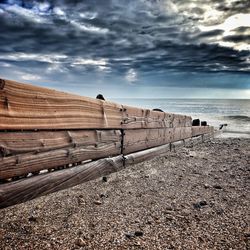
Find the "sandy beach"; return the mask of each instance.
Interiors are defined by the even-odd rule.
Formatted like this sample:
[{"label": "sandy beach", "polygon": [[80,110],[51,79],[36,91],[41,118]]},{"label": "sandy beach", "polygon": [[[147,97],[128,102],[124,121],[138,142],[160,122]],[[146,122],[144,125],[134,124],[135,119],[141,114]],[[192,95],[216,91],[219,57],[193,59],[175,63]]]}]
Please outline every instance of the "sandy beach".
[{"label": "sandy beach", "polygon": [[193,147],[181,148],[176,152],[172,152],[164,157],[159,157],[143,163],[132,166],[120,172],[56,193],[5,209],[0,211],[0,249],[135,249],[250,249],[250,189],[250,139],[231,139],[219,138]]}]

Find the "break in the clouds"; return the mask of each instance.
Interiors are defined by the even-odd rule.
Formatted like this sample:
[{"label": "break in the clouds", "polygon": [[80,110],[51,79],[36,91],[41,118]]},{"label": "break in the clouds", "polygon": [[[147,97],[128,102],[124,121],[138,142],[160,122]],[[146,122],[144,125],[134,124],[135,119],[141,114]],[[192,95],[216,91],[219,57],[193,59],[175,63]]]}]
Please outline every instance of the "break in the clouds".
[{"label": "break in the clouds", "polygon": [[59,1],[30,1],[0,0],[0,74],[6,78],[21,80],[74,91],[84,90],[86,95],[98,90],[103,91],[108,90],[119,96],[119,88],[127,96],[131,95],[143,88],[149,90],[147,95],[150,96],[150,88],[158,89],[163,97],[162,89],[166,88],[201,89],[238,89],[249,91],[250,84],[250,0],[212,0],[208,1],[196,0],[99,0],[71,1],[67,0]]}]

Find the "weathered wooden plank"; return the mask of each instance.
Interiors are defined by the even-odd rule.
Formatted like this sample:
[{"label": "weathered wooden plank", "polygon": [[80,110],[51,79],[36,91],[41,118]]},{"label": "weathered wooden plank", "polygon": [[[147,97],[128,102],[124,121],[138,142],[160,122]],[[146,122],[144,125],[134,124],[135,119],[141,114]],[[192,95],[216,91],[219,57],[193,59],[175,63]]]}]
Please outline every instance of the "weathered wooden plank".
[{"label": "weathered wooden plank", "polygon": [[172,142],[171,145],[171,151],[177,152],[176,151],[177,149],[181,147],[185,146],[185,141],[183,140],[178,140],[180,141]]},{"label": "weathered wooden plank", "polygon": [[182,115],[178,114],[174,114],[173,127],[191,127],[192,125],[192,118],[189,116]]},{"label": "weathered wooden plank", "polygon": [[123,153],[126,154],[157,146],[165,144],[170,142],[172,137],[173,129],[138,129],[134,130],[126,130],[124,136],[124,138],[123,143],[124,141],[123,149]]},{"label": "weathered wooden plank", "polygon": [[80,129],[120,129],[153,128],[185,126],[191,126],[191,117],[149,110],[150,109],[142,109],[131,107],[96,99],[69,94],[49,89],[26,84],[23,84],[8,80],[1,80],[0,99],[0,130],[23,130]]},{"label": "weathered wooden plank", "polygon": [[127,106],[123,106],[123,111],[124,111],[123,115],[122,128],[135,128],[133,129],[140,128],[153,128],[168,127],[172,127],[173,122],[174,118],[174,114],[156,111],[151,110],[147,109],[143,109]]},{"label": "weathered wooden plank", "polygon": [[126,166],[130,164],[134,164],[151,159],[157,156],[163,156],[170,151],[170,144],[167,144],[163,145],[149,149],[148,149],[130,154],[124,156]]},{"label": "weathered wooden plank", "polygon": [[21,84],[13,81],[5,80],[4,88],[0,92],[0,129],[5,130],[21,130],[44,129],[72,129],[101,128],[119,128],[121,125],[122,114],[121,105],[96,99],[69,94],[49,89],[26,84]]},{"label": "weathered wooden plank", "polygon": [[64,189],[69,188],[84,182],[115,172],[123,168],[123,158],[121,155],[116,157],[102,159],[82,165],[63,170],[58,171],[47,174],[43,174],[13,182],[8,183],[0,185],[0,208],[3,208],[30,200],[40,196],[55,192]]},{"label": "weathered wooden plank", "polygon": [[31,153],[21,154],[19,155],[0,158],[0,179],[6,179],[11,178],[17,176],[21,176],[25,175],[29,173],[36,172],[45,169],[49,169],[73,163],[77,163],[83,161],[91,159],[98,159],[110,156],[119,155],[121,152],[121,141],[115,142],[97,143],[95,144],[61,149],[45,152],[35,154]]},{"label": "weathered wooden plank", "polygon": [[176,127],[174,128],[173,129],[173,136],[172,140],[173,142],[181,140],[188,138],[190,138],[192,134],[192,132],[191,127]]},{"label": "weathered wooden plank", "polygon": [[169,113],[165,112],[153,111],[154,110],[135,108],[136,107],[123,106],[123,111],[124,111],[123,115],[122,128],[128,129],[132,128],[136,129],[137,128],[161,128],[165,127],[167,128],[176,127],[191,126],[192,122],[192,118],[189,116],[182,115]]},{"label": "weathered wooden plank", "polygon": [[189,138],[192,136],[192,132],[191,127],[179,127],[175,128],[171,128],[149,129],[145,129],[127,130],[125,131],[124,140],[123,153],[126,154],[161,145],[177,141],[183,139]]},{"label": "weathered wooden plank", "polygon": [[192,135],[193,137],[196,136],[204,134],[213,132],[214,128],[213,126],[192,126]]},{"label": "weathered wooden plank", "polygon": [[25,131],[21,132],[0,132],[0,156],[6,156],[18,154],[31,152],[35,153],[58,149],[68,147],[78,147],[92,145],[99,143],[117,142],[121,141],[121,134],[120,130],[73,130],[69,131],[43,131],[29,132]]}]

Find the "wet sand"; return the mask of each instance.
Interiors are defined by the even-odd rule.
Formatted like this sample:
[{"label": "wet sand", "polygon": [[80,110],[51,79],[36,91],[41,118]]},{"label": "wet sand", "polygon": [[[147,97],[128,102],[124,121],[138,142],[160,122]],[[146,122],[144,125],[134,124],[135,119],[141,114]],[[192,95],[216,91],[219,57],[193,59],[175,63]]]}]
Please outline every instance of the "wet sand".
[{"label": "wet sand", "polygon": [[5,209],[0,210],[0,249],[143,249],[250,249],[250,154],[250,139],[227,139],[222,138],[187,148],[181,148],[175,153],[171,152],[164,157],[155,158],[149,161],[132,166],[118,173],[86,183],[72,188]]}]

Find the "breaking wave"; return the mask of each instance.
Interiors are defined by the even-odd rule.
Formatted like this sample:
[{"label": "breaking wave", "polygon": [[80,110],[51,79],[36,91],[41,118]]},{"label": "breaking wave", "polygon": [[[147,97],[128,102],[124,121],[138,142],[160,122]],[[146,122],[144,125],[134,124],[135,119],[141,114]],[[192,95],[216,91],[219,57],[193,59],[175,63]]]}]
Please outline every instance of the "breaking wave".
[{"label": "breaking wave", "polygon": [[238,121],[236,120],[243,122],[250,122],[250,118],[249,116],[241,115],[228,115],[230,116],[225,116],[222,118],[232,120]]}]

